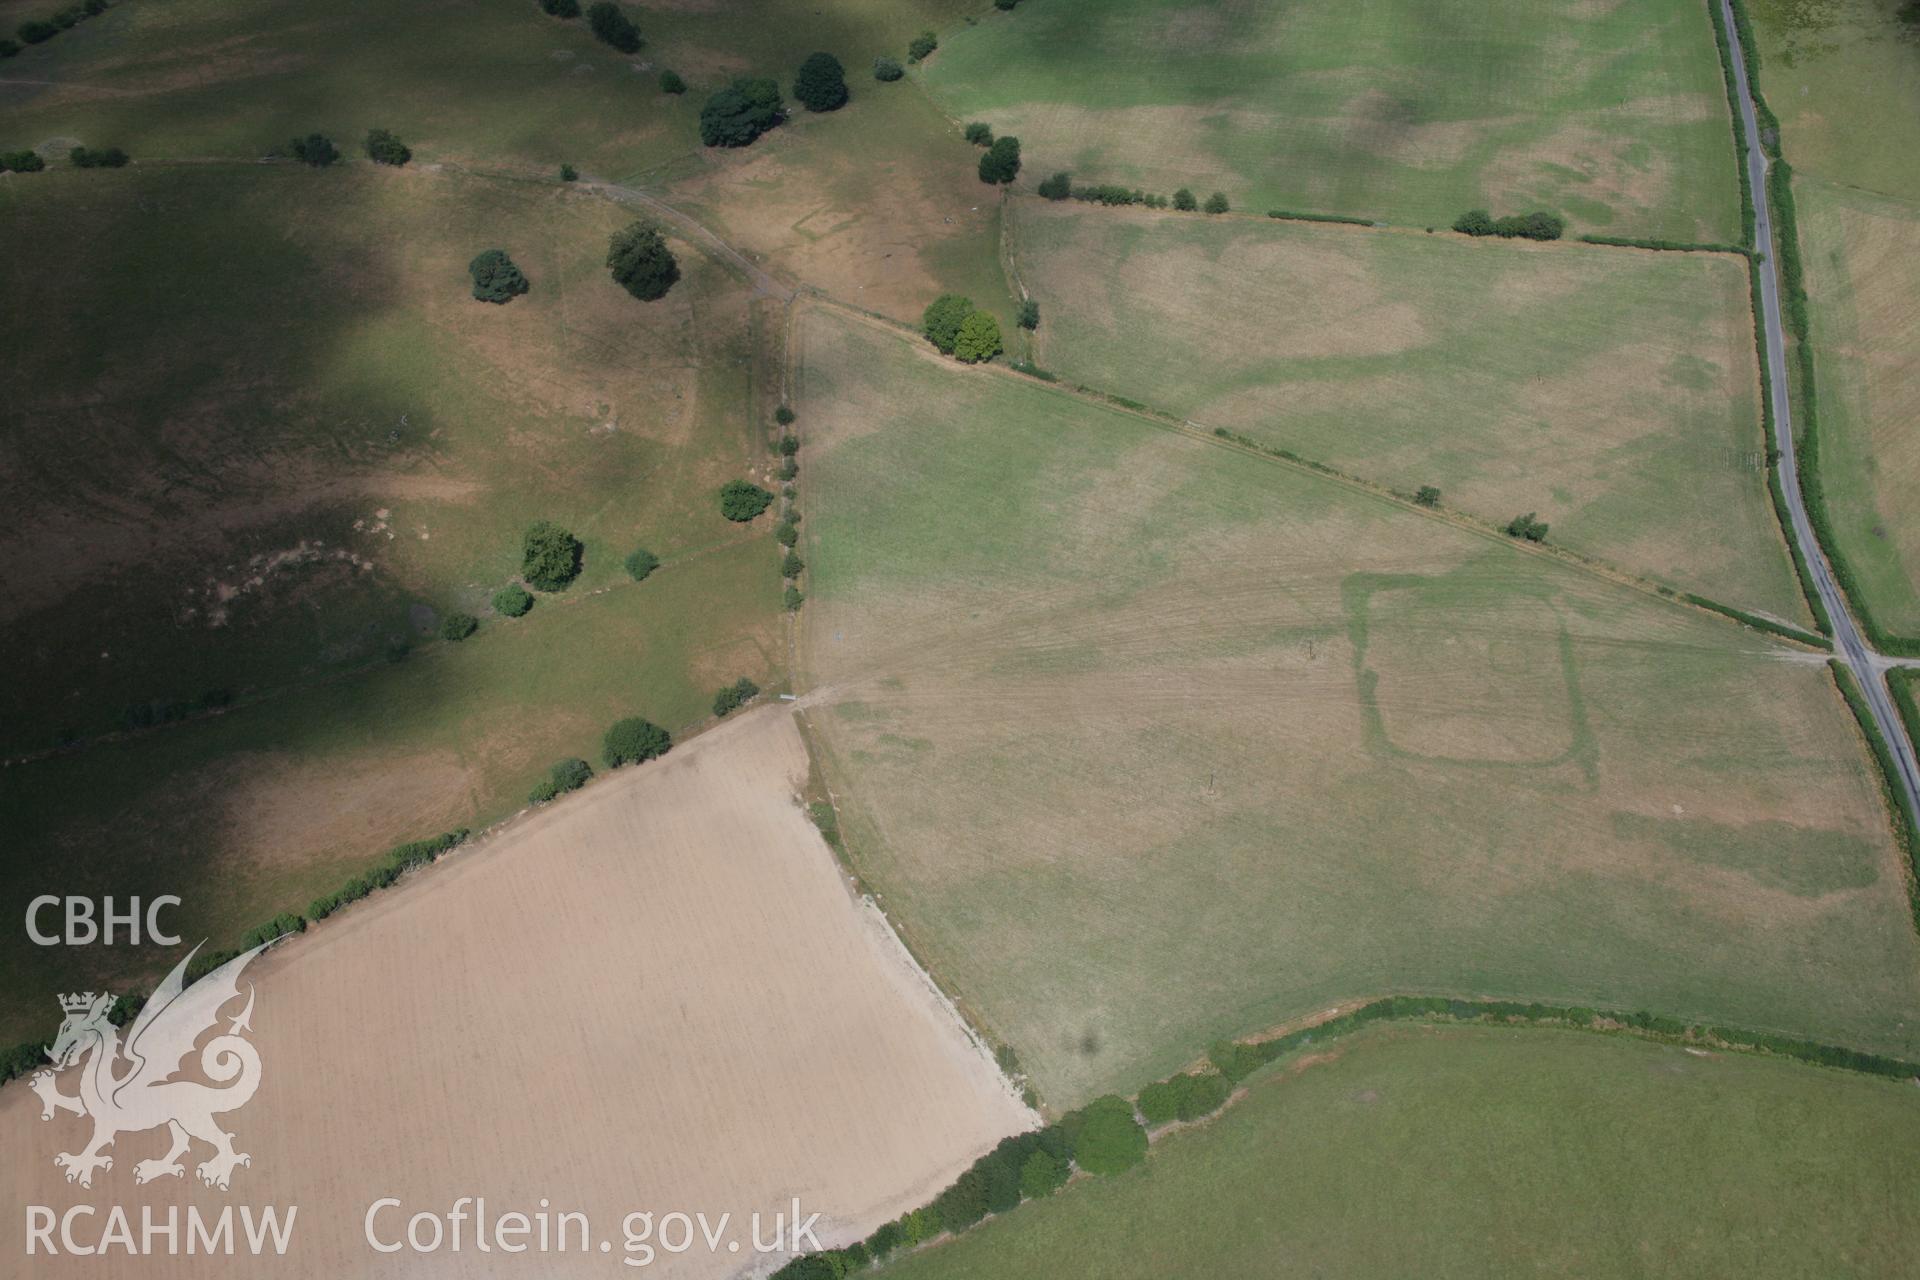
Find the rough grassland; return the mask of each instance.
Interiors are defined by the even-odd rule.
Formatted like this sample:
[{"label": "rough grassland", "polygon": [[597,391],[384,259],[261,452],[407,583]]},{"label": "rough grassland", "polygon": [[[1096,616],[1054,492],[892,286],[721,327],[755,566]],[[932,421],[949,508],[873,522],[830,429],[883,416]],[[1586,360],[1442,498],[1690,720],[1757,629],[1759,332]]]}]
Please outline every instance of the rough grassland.
[{"label": "rough grassland", "polygon": [[1692,241],[1736,238],[1738,198],[1721,74],[1705,5],[1694,0],[1619,0],[1601,4],[1500,0],[1467,6],[1396,0],[1354,4],[1186,3],[1181,0],[1050,0],[949,34],[925,72],[935,96],[958,119],[982,118],[1023,140],[1031,175],[1067,168],[1081,178],[1160,190],[1222,188],[1240,207],[1299,209],[1443,226],[1468,207],[1556,208],[1582,229]]},{"label": "rough grassland", "polygon": [[1873,196],[1816,179],[1801,178],[1796,189],[1819,381],[1819,449],[1823,488],[1834,534],[1856,571],[1878,624],[1899,635],[1920,635],[1920,437],[1920,206]]},{"label": "rough grassland", "polygon": [[1678,1048],[1557,1031],[1449,1028],[1376,1032],[1253,1084],[1247,1099],[1203,1128],[1163,1139],[1147,1165],[1118,1178],[1091,1180],[885,1271],[898,1280],[1069,1273],[1115,1277],[1301,1275],[1322,1277],[1547,1275],[1576,1277],[1911,1276],[1920,1257],[1920,1179],[1908,1154],[1920,1137],[1912,1086],[1742,1056],[1695,1057]]},{"label": "rough grassland", "polygon": [[[646,1275],[731,1276],[750,1255],[749,1212],[788,1211],[791,1196],[823,1216],[823,1240],[837,1243],[926,1200],[997,1138],[1031,1124],[1030,1114],[871,910],[855,899],[795,799],[808,761],[789,714],[773,708],[748,714],[666,758],[602,783],[313,934],[258,964],[254,1026],[264,1068],[260,1095],[225,1121],[254,1161],[236,1172],[232,1194],[244,1202],[300,1206],[288,1275],[515,1277],[529,1258],[476,1253],[470,1228],[461,1253],[375,1255],[362,1239],[362,1217],[379,1196],[401,1197],[407,1214],[469,1194],[506,1209],[583,1211],[615,1254],[542,1254],[544,1276],[621,1275],[622,1216],[635,1210],[731,1213],[742,1253],[657,1254]],[[37,1098],[18,1084],[0,1092],[0,1137],[10,1154],[0,1186],[7,1203],[61,1206],[113,1195],[161,1206],[190,1200],[215,1214],[226,1196],[167,1180],[135,1191],[133,1164],[164,1149],[165,1133],[125,1134],[91,1193],[66,1185],[51,1158],[83,1132],[76,1117],[42,1125]],[[34,1275],[260,1277],[264,1267],[246,1256],[35,1261]]]},{"label": "rough grassland", "polygon": [[1551,523],[1553,540],[1681,587],[1804,624],[1807,618],[1766,489],[1746,270],[1732,258],[1489,242],[1276,223],[1216,220],[1020,200],[1013,215],[1020,279],[1042,306],[1039,363],[1069,378],[1291,450],[1407,492],[1438,485],[1447,504],[1500,524],[1530,509]]},{"label": "rough grassland", "polygon": [[800,411],[808,432],[806,552],[813,576],[801,650],[817,729],[855,861],[921,953],[1059,1105],[1163,1075],[1216,1035],[1247,1032],[1358,994],[1410,988],[1649,1008],[1910,1051],[1920,993],[1903,882],[1868,759],[1824,672],[1749,634],[1291,470],[1162,430],[1005,373],[961,371],[887,330],[814,312],[801,332]]},{"label": "rough grassland", "polygon": [[[535,3],[340,0],[318,7],[295,0],[169,0],[157,5],[127,4],[0,65],[0,145],[8,149],[62,139],[125,147],[136,157],[257,156],[297,135],[318,130],[356,148],[369,127],[390,127],[415,147],[417,164],[446,160],[551,173],[565,160],[600,176],[632,174],[699,148],[696,117],[706,92],[740,73],[778,74],[785,88],[806,49],[834,50],[851,71],[856,94],[874,82],[861,73],[877,53],[901,54],[912,33],[973,7],[958,0],[758,0],[754,3],[684,3],[628,8],[648,41],[636,56],[622,55],[593,39],[584,22],[546,18]],[[678,97],[659,92],[658,73],[665,66],[681,72],[691,89]]]}]

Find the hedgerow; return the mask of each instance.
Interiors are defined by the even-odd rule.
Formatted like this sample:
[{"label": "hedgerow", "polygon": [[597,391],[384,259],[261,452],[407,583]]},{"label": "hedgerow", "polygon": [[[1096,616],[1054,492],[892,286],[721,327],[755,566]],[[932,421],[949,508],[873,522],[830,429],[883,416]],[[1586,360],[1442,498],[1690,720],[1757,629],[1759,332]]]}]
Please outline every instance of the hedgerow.
[{"label": "hedgerow", "polygon": [[[1910,903],[1916,926],[1920,928],[1920,816],[1914,812],[1905,788],[1901,784],[1898,765],[1869,708],[1853,674],[1838,658],[1828,660],[1836,684],[1854,715],[1877,763],[1881,774],[1881,786],[1888,807],[1896,841],[1905,855],[1911,873],[1907,879]],[[1910,731],[1913,723],[1906,705],[1900,711]],[[1897,682],[1889,681],[1896,686],[1896,699],[1907,690],[1897,688]]]}]

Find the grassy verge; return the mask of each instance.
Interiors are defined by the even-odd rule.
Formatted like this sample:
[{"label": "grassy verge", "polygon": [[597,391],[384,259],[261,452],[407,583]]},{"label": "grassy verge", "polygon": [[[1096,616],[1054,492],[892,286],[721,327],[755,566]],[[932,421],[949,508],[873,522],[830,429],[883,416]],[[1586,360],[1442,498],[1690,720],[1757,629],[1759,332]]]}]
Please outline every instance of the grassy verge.
[{"label": "grassy verge", "polygon": [[1832,640],[1826,636],[1812,634],[1805,631],[1689,592],[1681,598],[1697,606],[1733,619],[1756,630],[1824,650],[1832,650]]},{"label": "grassy verge", "polygon": [[[1914,813],[1905,790],[1899,783],[1897,765],[1889,745],[1881,734],[1852,672],[1835,658],[1829,664],[1834,680],[1858,723],[1879,769],[1881,784],[1896,842],[1906,859],[1907,887],[1916,925],[1920,927],[1920,816]],[[1916,726],[1911,690],[1903,679],[1890,680],[1910,737]]]}]

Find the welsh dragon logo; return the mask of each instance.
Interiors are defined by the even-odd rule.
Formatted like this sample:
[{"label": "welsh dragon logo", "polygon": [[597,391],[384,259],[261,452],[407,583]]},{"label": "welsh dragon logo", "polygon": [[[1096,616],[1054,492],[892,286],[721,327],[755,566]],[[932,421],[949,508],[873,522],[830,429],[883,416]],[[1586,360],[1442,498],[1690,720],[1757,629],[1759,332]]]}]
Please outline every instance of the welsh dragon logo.
[{"label": "welsh dragon logo", "polygon": [[[258,1051],[240,1033],[249,1030],[254,1001],[250,985],[245,1008],[199,1050],[200,1071],[223,1088],[178,1078],[203,1035],[217,1026],[221,1009],[239,995],[238,976],[265,944],[233,958],[188,988],[183,976],[198,946],[171,971],[128,1028],[124,1046],[108,1015],[115,997],[90,992],[60,997],[65,1020],[47,1054],[53,1065],[37,1072],[29,1084],[42,1101],[44,1121],[63,1111],[92,1118],[93,1137],[79,1153],[60,1153],[53,1158],[68,1180],[90,1188],[95,1170],[112,1170],[113,1158],[105,1153],[119,1135],[167,1127],[172,1144],[164,1156],[135,1164],[136,1183],[185,1174],[180,1158],[189,1154],[194,1139],[213,1146],[213,1155],[196,1166],[200,1180],[225,1191],[235,1167],[252,1163],[213,1118],[244,1106],[256,1092],[262,1074]],[[78,1094],[64,1094],[56,1088],[57,1075],[80,1063]]]}]

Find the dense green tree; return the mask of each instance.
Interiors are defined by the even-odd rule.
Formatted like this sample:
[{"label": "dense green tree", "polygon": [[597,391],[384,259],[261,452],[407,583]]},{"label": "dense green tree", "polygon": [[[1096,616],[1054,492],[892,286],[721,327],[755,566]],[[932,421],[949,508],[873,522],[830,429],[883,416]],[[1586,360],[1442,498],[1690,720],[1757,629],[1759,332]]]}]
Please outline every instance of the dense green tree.
[{"label": "dense green tree", "polygon": [[974,306],[969,298],[955,294],[947,294],[939,297],[926,308],[923,314],[923,332],[930,342],[944,354],[953,354],[960,330],[967,317],[974,313]]},{"label": "dense green tree", "polygon": [[873,74],[875,79],[882,82],[891,82],[900,80],[904,75],[904,69],[898,60],[885,56],[875,57],[873,65]]},{"label": "dense green tree", "polygon": [[1414,495],[1414,501],[1419,505],[1430,508],[1438,507],[1441,496],[1441,490],[1433,486],[1421,486]]},{"label": "dense green tree", "polygon": [[1452,225],[1453,231],[1474,236],[1485,236],[1493,234],[1493,220],[1488,210],[1476,209],[1462,214]]},{"label": "dense green tree", "polygon": [[667,731],[643,718],[633,717],[618,721],[607,730],[603,742],[603,757],[608,767],[617,768],[630,763],[641,763],[664,754],[671,748],[671,739]]},{"label": "dense green tree", "polygon": [[[16,57],[21,51],[23,46],[18,42],[10,38],[0,38],[0,59]],[[0,1079],[6,1078],[4,1071],[0,1069]]]},{"label": "dense green tree", "polygon": [[377,163],[393,166],[406,165],[412,157],[411,150],[389,130],[377,128],[369,130],[365,142],[365,148],[370,158]]},{"label": "dense green tree", "polygon": [[1529,512],[1513,519],[1506,528],[1507,535],[1533,542],[1541,542],[1545,540],[1549,527],[1548,523],[1537,520],[1535,512]]},{"label": "dense green tree", "polygon": [[645,44],[639,30],[614,0],[598,0],[587,9],[588,24],[595,36],[620,52],[630,54],[637,52]]},{"label": "dense green tree", "polygon": [[639,219],[612,236],[606,263],[614,279],[636,298],[646,301],[656,300],[664,296],[680,278],[676,260],[657,227],[646,221]]},{"label": "dense green tree", "polygon": [[476,256],[468,266],[473,281],[472,295],[475,299],[498,304],[503,304],[529,291],[530,286],[520,269],[502,249],[489,249]]},{"label": "dense green tree", "polygon": [[301,138],[295,138],[287,145],[290,157],[317,168],[329,166],[338,159],[338,152],[331,140],[323,135],[314,133]]},{"label": "dense green tree", "polygon": [[1018,316],[1018,323],[1020,327],[1030,331],[1037,330],[1040,319],[1040,310],[1037,301],[1032,299],[1026,299],[1020,304]]},{"label": "dense green tree", "polygon": [[686,92],[687,86],[683,78],[675,71],[668,69],[661,71],[659,78],[659,86],[662,92],[671,95],[680,95]]},{"label": "dense green tree", "polygon": [[1080,1125],[1074,1139],[1073,1160],[1081,1169],[1094,1174],[1112,1174],[1130,1168],[1146,1156],[1147,1135],[1134,1118],[1132,1105],[1119,1097],[1107,1095],[1095,1100],[1082,1109]]},{"label": "dense green tree", "polygon": [[790,612],[797,611],[804,602],[804,595],[797,586],[790,583],[785,590],[783,601],[785,609]]},{"label": "dense green tree", "polygon": [[565,589],[577,575],[581,567],[582,545],[569,531],[554,522],[542,520],[531,526],[524,535],[522,576],[536,590],[555,592]]},{"label": "dense green tree", "polygon": [[1196,199],[1190,189],[1183,187],[1176,190],[1173,196],[1173,206],[1176,210],[1185,211],[1193,211],[1198,208]]},{"label": "dense green tree", "polygon": [[629,554],[624,561],[625,567],[634,581],[638,582],[643,581],[658,568],[661,562],[655,554],[643,547]]},{"label": "dense green tree", "polygon": [[470,636],[478,629],[479,621],[474,615],[462,612],[451,612],[444,616],[440,624],[439,633],[443,639],[455,642],[462,641]]},{"label": "dense green tree", "polygon": [[963,136],[967,142],[984,147],[990,147],[994,140],[992,128],[985,122],[975,121],[967,123],[964,127]]},{"label": "dense green tree", "polygon": [[562,163],[559,168],[559,177],[562,182],[571,183],[577,180],[579,175],[577,170],[571,163]]},{"label": "dense green tree", "polygon": [[18,25],[17,33],[22,41],[29,45],[41,43],[52,38],[59,33],[60,28],[49,22],[42,20],[29,20]]},{"label": "dense green tree", "polygon": [[760,690],[756,683],[744,676],[716,692],[713,702],[713,711],[716,716],[724,717],[759,694]]},{"label": "dense green tree", "polygon": [[782,576],[788,578],[797,578],[803,571],[805,567],[804,562],[793,550],[789,550],[782,560],[781,567]]},{"label": "dense green tree", "polygon": [[124,167],[130,160],[128,154],[118,146],[99,149],[76,146],[69,154],[70,161],[75,167],[86,168],[113,168]]},{"label": "dense green tree", "polygon": [[797,416],[792,408],[783,403],[775,409],[774,418],[779,425],[786,426],[795,421]]},{"label": "dense green tree", "polygon": [[810,55],[801,65],[793,87],[793,96],[811,112],[825,112],[836,110],[847,102],[849,95],[842,65],[831,53],[817,52]]},{"label": "dense green tree", "polygon": [[534,602],[533,596],[518,584],[510,584],[493,595],[491,603],[495,611],[507,617],[521,617],[531,609]]},{"label": "dense green tree", "polygon": [[1001,333],[996,319],[989,312],[975,311],[964,320],[956,337],[953,354],[963,362],[974,363],[989,360],[1003,350]]},{"label": "dense green tree", "polygon": [[799,439],[790,433],[782,437],[778,446],[778,451],[782,456],[790,458],[796,456],[799,450]]},{"label": "dense green tree", "polygon": [[935,1198],[932,1206],[944,1230],[957,1234],[976,1224],[987,1215],[987,1181],[984,1172],[976,1165],[963,1172],[948,1188]]},{"label": "dense green tree", "polygon": [[994,0],[995,7],[1003,11],[1012,11],[1017,5],[1020,0]]},{"label": "dense green tree", "polygon": [[1204,206],[1204,212],[1213,215],[1222,214],[1229,211],[1229,202],[1224,193],[1216,191],[1209,196]]},{"label": "dense green tree", "polygon": [[1045,198],[1052,200],[1063,200],[1072,194],[1069,174],[1065,172],[1058,172],[1041,181],[1038,188],[1038,193]]},{"label": "dense green tree", "polygon": [[735,147],[748,145],[782,120],[782,107],[778,87],[772,80],[761,78],[740,78],[711,95],[703,106],[700,117],[701,136],[705,145]]},{"label": "dense green tree", "polygon": [[1042,1149],[1036,1149],[1027,1158],[1021,1169],[1021,1190],[1024,1198],[1039,1199],[1051,1194],[1065,1184],[1071,1171],[1067,1162]]},{"label": "dense green tree", "polygon": [[1017,137],[1003,136],[995,140],[980,160],[978,169],[980,180],[992,184],[1008,184],[1014,181],[1021,167],[1020,144]]},{"label": "dense green tree", "polygon": [[908,43],[908,61],[917,64],[933,53],[938,47],[937,35],[931,29],[920,33]]},{"label": "dense green tree", "polygon": [[592,769],[586,761],[578,758],[566,758],[551,766],[549,777],[554,784],[557,792],[563,793],[576,790],[585,785],[592,777]]},{"label": "dense green tree", "polygon": [[38,153],[30,149],[0,153],[0,171],[9,171],[23,173],[39,172],[45,168],[45,161]]},{"label": "dense green tree", "polygon": [[579,0],[540,0],[542,10],[549,15],[565,19],[571,19],[579,16],[581,11]]},{"label": "dense green tree", "polygon": [[903,1235],[902,1228],[896,1220],[881,1225],[871,1234],[865,1242],[868,1253],[877,1262],[882,1260],[901,1246]]},{"label": "dense green tree", "polygon": [[798,539],[797,527],[791,523],[782,523],[776,530],[776,539],[781,545],[790,548],[796,544]]},{"label": "dense green tree", "polygon": [[773,494],[763,488],[744,480],[737,479],[727,482],[720,491],[721,511],[727,520],[743,523],[754,519],[766,510],[773,500]]}]

